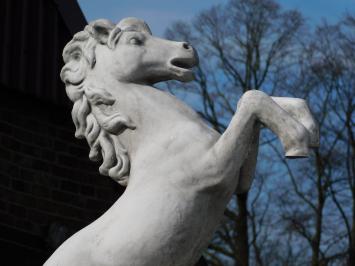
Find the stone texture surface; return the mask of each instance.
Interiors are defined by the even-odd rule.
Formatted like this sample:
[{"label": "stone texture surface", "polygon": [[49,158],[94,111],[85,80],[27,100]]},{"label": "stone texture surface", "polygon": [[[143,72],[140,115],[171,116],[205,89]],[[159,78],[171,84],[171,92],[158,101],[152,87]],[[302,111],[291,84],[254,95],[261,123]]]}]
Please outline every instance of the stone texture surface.
[{"label": "stone texture surface", "polygon": [[[249,189],[255,164],[254,155],[250,153],[250,147],[257,144],[254,134],[261,123],[272,130],[281,139],[287,158],[307,157],[310,147],[317,144],[317,129],[304,100],[272,98],[259,91],[248,91],[239,101],[237,111],[225,133],[221,136],[207,125],[193,110],[168,93],[155,89],[152,84],[167,80],[190,81],[194,78],[191,70],[198,62],[196,51],[187,43],[164,40],[152,36],[148,26],[143,21],[133,18],[126,18],[116,25],[106,20],[97,20],[75,35],[63,52],[65,64],[60,75],[66,86],[66,91],[73,104],[72,118],[76,128],[75,137],[87,139],[90,149],[89,159],[102,162],[99,172],[128,187],[125,192],[105,214],[67,240],[49,259],[45,265],[106,265],[187,266],[195,263],[208,243],[222,216],[225,207],[236,188],[242,191]],[[249,167],[248,174],[239,179],[239,168],[246,163]]]}]

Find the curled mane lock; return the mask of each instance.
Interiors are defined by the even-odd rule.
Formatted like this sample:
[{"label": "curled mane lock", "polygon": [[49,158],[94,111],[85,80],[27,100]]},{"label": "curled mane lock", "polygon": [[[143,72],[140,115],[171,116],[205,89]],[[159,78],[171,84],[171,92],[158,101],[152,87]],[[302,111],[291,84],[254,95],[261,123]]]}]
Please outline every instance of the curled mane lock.
[{"label": "curled mane lock", "polygon": [[95,49],[97,44],[105,44],[112,49],[108,42],[110,34],[113,30],[117,33],[121,31],[118,27],[106,20],[97,20],[86,26],[84,30],[74,35],[73,39],[66,45],[63,52],[63,56],[65,64],[61,72],[61,78],[65,84],[67,95],[73,103],[72,117],[76,130],[74,135],[78,138],[86,138],[90,148],[89,158],[93,161],[103,160],[99,170],[102,175],[109,176],[122,185],[127,185],[129,176],[130,166],[130,162],[128,152],[119,139],[118,135],[124,130],[128,128],[133,129],[135,128],[130,119],[126,116],[118,112],[110,115],[99,111],[92,113],[93,107],[98,104],[103,104],[107,106],[112,106],[117,101],[104,89],[88,86],[86,79],[88,72],[96,66]]}]

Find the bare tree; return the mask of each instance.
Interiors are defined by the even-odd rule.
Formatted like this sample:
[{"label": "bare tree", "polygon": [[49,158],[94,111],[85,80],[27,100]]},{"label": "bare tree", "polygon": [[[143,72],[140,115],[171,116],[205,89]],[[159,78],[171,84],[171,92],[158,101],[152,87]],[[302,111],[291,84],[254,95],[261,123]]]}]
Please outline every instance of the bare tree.
[{"label": "bare tree", "polygon": [[[180,95],[190,93],[190,99],[195,99],[194,105],[200,114],[219,132],[223,132],[235,110],[237,100],[242,93],[252,89],[260,89],[272,93],[288,76],[288,72],[295,62],[294,53],[296,49],[294,40],[300,34],[303,23],[302,16],[296,11],[283,11],[274,0],[231,0],[225,5],[215,6],[203,12],[191,23],[178,22],[169,28],[166,34],[168,38],[180,40],[189,40],[199,51],[201,62],[196,71],[196,82],[182,87],[170,82],[169,89]],[[266,216],[264,212],[256,213],[254,206],[260,197],[262,186],[252,193],[236,194],[225,212],[226,220],[221,226],[214,238],[207,253],[212,265],[224,265],[228,263],[236,265],[249,265],[250,249],[251,247],[257,265],[263,265],[262,254],[259,245],[266,241],[261,240],[261,235],[266,236],[268,234],[261,234],[260,224]],[[256,141],[253,149],[257,150],[258,145]],[[254,173],[244,173],[242,168],[241,175]],[[248,206],[248,202],[252,207],[252,212]],[[249,226],[248,219],[251,221]]]},{"label": "bare tree", "polygon": [[354,38],[355,28],[354,17],[348,16],[344,21],[335,25],[329,25],[325,23],[317,28],[310,41],[305,44],[299,66],[300,72],[299,78],[294,87],[289,88],[289,93],[308,99],[319,122],[321,139],[321,146],[314,151],[313,160],[292,164],[285,160],[277,147],[271,145],[283,164],[286,173],[290,179],[291,190],[288,190],[288,195],[279,201],[280,209],[280,214],[285,231],[294,232],[305,241],[305,245],[310,247],[310,261],[312,265],[344,264],[355,265],[354,230],[354,186],[355,182],[354,175],[354,119],[355,51]]},{"label": "bare tree", "polygon": [[[253,187],[249,193],[235,194],[225,212],[225,219],[212,240],[206,255],[211,265],[269,265],[346,265],[355,265],[355,146],[354,123],[355,51],[355,16],[348,15],[336,25],[330,25],[325,22],[312,33],[304,32],[302,15],[294,11],[283,11],[273,0],[233,0],[224,5],[215,6],[203,12],[191,23],[177,22],[166,31],[169,38],[190,41],[199,51],[201,64],[196,70],[196,82],[182,86],[170,82],[168,88],[179,96],[189,95],[188,99],[206,121],[219,132],[223,132],[235,110],[236,103],[241,94],[250,89],[261,89],[271,94],[306,98],[320,124],[321,146],[315,150],[311,159],[298,162],[285,160],[278,143],[270,134],[264,132],[260,137],[262,163],[258,167]],[[253,148],[257,150],[257,141]]]}]

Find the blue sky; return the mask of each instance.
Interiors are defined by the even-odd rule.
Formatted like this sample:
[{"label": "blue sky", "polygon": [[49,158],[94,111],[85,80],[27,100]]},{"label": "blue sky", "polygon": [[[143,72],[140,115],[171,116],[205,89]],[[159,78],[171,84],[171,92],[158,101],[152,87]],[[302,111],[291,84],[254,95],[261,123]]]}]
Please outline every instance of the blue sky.
[{"label": "blue sky", "polygon": [[[79,3],[88,21],[91,21],[100,18],[106,18],[116,22],[125,17],[132,16],[141,18],[147,21],[155,35],[162,36],[167,26],[176,20],[188,20],[194,17],[198,12],[215,4],[228,2],[226,0],[78,0]],[[303,13],[310,23],[314,24],[320,21],[324,18],[331,22],[335,22],[346,12],[351,12],[355,15],[355,0],[278,0],[282,7],[289,9],[293,8],[297,9]]]}]

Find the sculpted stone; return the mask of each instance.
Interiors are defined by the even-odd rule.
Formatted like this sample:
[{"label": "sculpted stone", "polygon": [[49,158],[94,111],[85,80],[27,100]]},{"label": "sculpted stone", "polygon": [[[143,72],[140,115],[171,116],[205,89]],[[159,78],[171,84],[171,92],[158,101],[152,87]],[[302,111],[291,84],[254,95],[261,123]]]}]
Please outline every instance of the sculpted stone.
[{"label": "sculpted stone", "polygon": [[[247,91],[239,101],[237,110],[227,130],[221,135],[206,125],[196,112],[168,93],[155,89],[152,84],[160,81],[173,80],[187,82],[193,79],[192,67],[198,64],[197,52],[186,42],[176,42],[153,37],[147,23],[135,18],[126,18],[116,25],[106,20],[98,20],[91,23],[73,37],[63,51],[65,65],[61,72],[61,77],[66,86],[66,92],[73,103],[72,118],[76,128],[75,137],[86,139],[90,147],[90,160],[103,162],[98,169],[102,175],[109,176],[122,185],[127,186],[126,191],[106,213],[63,243],[46,262],[45,266],[88,266],[92,265],[109,266],[183,266],[194,265],[207,245],[221,218],[226,205],[236,189],[241,192],[248,190],[252,181],[256,160],[258,134],[260,123],[272,130],[280,139],[287,157],[304,157],[308,155],[309,147],[318,145],[318,130],[305,101],[300,99],[271,97],[260,91]],[[239,176],[242,165],[245,172]]]}]

